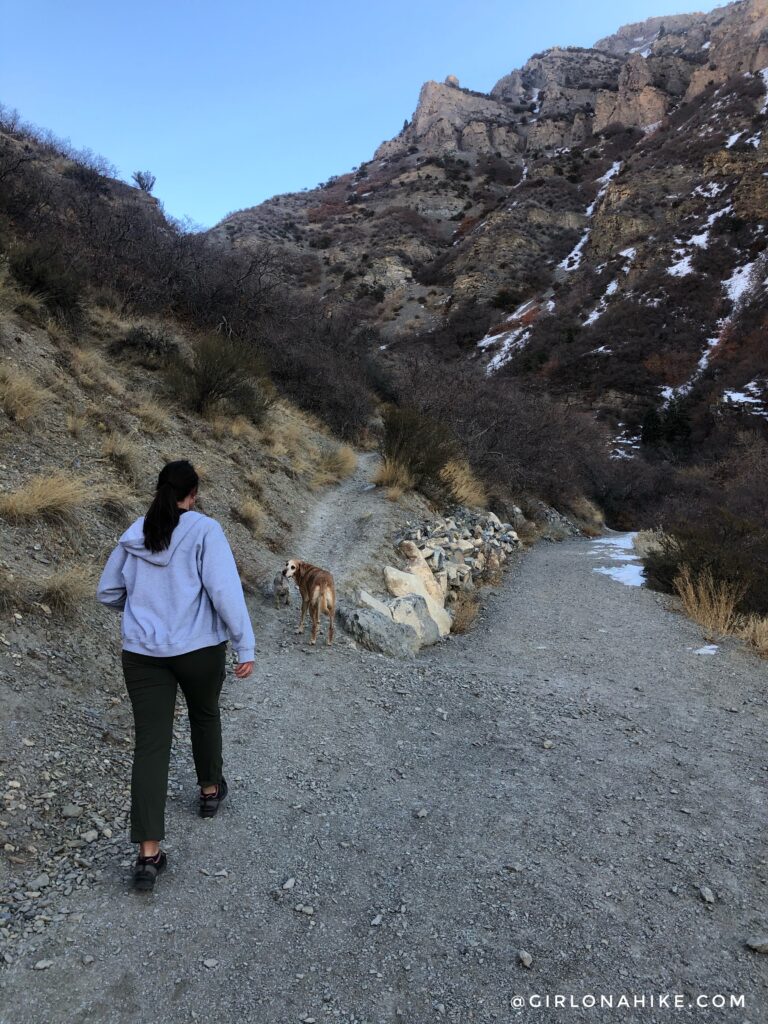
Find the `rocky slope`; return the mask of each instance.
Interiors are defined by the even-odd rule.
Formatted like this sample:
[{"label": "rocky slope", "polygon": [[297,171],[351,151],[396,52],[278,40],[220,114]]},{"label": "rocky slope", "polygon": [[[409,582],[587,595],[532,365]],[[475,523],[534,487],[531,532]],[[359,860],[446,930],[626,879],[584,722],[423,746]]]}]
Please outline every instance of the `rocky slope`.
[{"label": "rocky slope", "polygon": [[296,283],[329,299],[356,299],[381,326],[394,357],[415,337],[427,341],[441,358],[468,358],[596,407],[632,437],[645,410],[684,396],[752,425],[764,419],[764,223],[768,189],[765,131],[768,64],[768,2],[741,0],[708,13],[653,19],[623,28],[590,48],[552,48],[500,79],[489,95],[462,88],[456,78],[424,84],[414,115],[397,137],[380,145],[372,160],[310,192],[281,196],[227,218],[211,232],[220,242],[243,248],[268,240],[288,253]]}]

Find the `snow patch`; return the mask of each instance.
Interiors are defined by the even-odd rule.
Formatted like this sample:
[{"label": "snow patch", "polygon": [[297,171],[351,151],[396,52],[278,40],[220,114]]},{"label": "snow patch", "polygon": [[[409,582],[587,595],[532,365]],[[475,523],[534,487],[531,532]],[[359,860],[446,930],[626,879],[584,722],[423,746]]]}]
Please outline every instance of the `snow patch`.
[{"label": "snow patch", "polygon": [[[567,273],[575,270],[580,266],[583,249],[589,237],[592,227],[588,226],[581,238],[572,251],[557,265]],[[593,215],[595,208],[607,189],[609,182],[621,170],[621,161],[615,161],[611,167],[596,181],[602,185],[593,201],[586,209],[585,215],[588,219]]]},{"label": "snow patch", "polygon": [[[690,254],[686,254],[674,264],[667,268],[667,273],[672,276],[686,276],[694,271],[691,265],[691,258]],[[675,255],[680,255],[679,249]]]},{"label": "snow patch", "polygon": [[725,148],[731,148],[745,132],[742,130],[731,135],[726,142]]},{"label": "snow patch", "polygon": [[624,534],[614,534],[592,541],[590,545],[590,555],[615,564],[609,564],[593,567],[592,571],[606,576],[625,585],[642,587],[644,584],[643,567],[634,551],[634,544],[635,532]]},{"label": "snow patch", "polygon": [[697,649],[695,649],[693,653],[697,655],[711,656],[716,654],[719,649],[719,645],[715,644],[709,644]]}]

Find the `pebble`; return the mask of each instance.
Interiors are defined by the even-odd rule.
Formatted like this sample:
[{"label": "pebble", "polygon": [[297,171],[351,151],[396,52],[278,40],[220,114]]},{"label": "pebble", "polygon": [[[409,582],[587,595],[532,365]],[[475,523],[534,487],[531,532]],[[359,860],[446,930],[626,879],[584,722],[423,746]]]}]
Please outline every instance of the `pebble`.
[{"label": "pebble", "polygon": [[218,966],[219,962],[216,958],[207,958],[202,961],[204,967],[208,969],[214,969]]},{"label": "pebble", "polygon": [[43,959],[38,961],[34,964],[34,970],[43,970],[47,969],[53,965],[54,961],[52,960],[47,960]]},{"label": "pebble", "polygon": [[82,834],[82,837],[85,842],[90,843],[95,842],[98,838],[98,833],[95,829],[91,829]]},{"label": "pebble", "polygon": [[518,953],[519,958],[520,962],[525,968],[530,969],[532,965],[533,959],[530,953],[523,949],[520,949]]},{"label": "pebble", "polygon": [[554,742],[549,739],[547,739],[543,741],[543,748],[546,749],[550,749],[554,746]]},{"label": "pebble", "polygon": [[83,812],[82,807],[72,803],[66,803],[62,810],[62,816],[66,818],[75,818],[80,816]]},{"label": "pebble", "polygon": [[282,884],[282,890],[291,890],[294,888],[296,881],[295,877],[291,876]]},{"label": "pebble", "polygon": [[707,886],[701,886],[699,890],[702,898],[706,903],[713,904],[717,901],[712,890]]},{"label": "pebble", "polygon": [[50,879],[47,873],[43,873],[30,883],[30,889],[35,890],[40,890],[49,886],[50,884]]},{"label": "pebble", "polygon": [[746,942],[747,947],[754,951],[759,953],[768,954],[768,933],[750,937]]},{"label": "pebble", "polygon": [[428,811],[422,807],[415,812],[415,817],[421,819],[428,817]]},{"label": "pebble", "polygon": [[95,959],[92,955],[87,954],[82,957],[82,963],[85,965],[89,965],[93,963]]},{"label": "pebble", "polygon": [[371,920],[370,925],[373,927],[377,927],[381,925],[383,918],[383,914],[379,913]]}]

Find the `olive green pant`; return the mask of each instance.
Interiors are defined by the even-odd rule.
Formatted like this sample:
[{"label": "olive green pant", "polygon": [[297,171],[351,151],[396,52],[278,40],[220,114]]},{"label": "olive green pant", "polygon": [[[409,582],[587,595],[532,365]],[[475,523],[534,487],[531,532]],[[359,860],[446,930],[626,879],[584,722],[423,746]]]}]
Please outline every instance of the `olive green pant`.
[{"label": "olive green pant", "polygon": [[199,786],[217,785],[222,780],[222,746],[219,698],[226,673],[226,640],[219,644],[168,657],[157,657],[122,650],[121,655],[124,678],[133,709],[135,728],[135,743],[131,791],[131,841],[159,840],[165,837],[165,809],[177,687],[181,687],[187,704],[193,755]]}]

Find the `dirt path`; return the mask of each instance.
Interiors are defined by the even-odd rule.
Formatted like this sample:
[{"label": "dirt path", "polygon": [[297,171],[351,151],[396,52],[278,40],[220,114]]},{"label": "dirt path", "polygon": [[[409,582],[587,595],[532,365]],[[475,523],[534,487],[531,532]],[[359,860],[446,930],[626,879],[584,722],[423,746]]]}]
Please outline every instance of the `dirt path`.
[{"label": "dirt path", "polygon": [[376,453],[360,453],[356,471],[338,486],[326,492],[311,511],[298,547],[297,556],[328,569],[334,574],[339,592],[345,591],[373,566],[380,566],[382,545],[387,545],[386,557],[391,558],[391,548],[387,541],[388,526],[393,526],[397,518],[397,511],[388,505],[381,492],[373,488],[371,478],[380,458]]},{"label": "dirt path", "polygon": [[[489,595],[477,629],[405,664],[349,646],[310,650],[292,636],[293,616],[253,607],[261,651],[254,681],[227,681],[225,745],[232,796],[214,822],[193,817],[194,783],[187,744],[179,743],[173,770],[184,790],[169,803],[169,872],[149,898],[127,891],[126,876],[130,853],[72,908],[84,916],[48,927],[33,953],[8,968],[0,985],[0,1020],[8,1024],[151,1021],[280,1024],[284,1022],[551,1022],[574,1019],[613,1022],[688,1020],[758,1024],[768,1013],[767,958],[744,948],[745,939],[768,926],[765,779],[766,667],[749,653],[729,644],[704,657],[698,628],[666,610],[660,597],[593,572],[595,550],[584,540],[535,548]],[[645,995],[646,1008],[584,1011],[509,1007],[511,998],[531,994]],[[656,1009],[650,996],[681,992],[685,1004],[699,995],[744,994],[743,1009]],[[319,513],[314,533],[319,550],[328,525]],[[521,948],[533,957],[529,970],[518,961]],[[46,970],[32,970],[40,959],[53,961]]]}]

